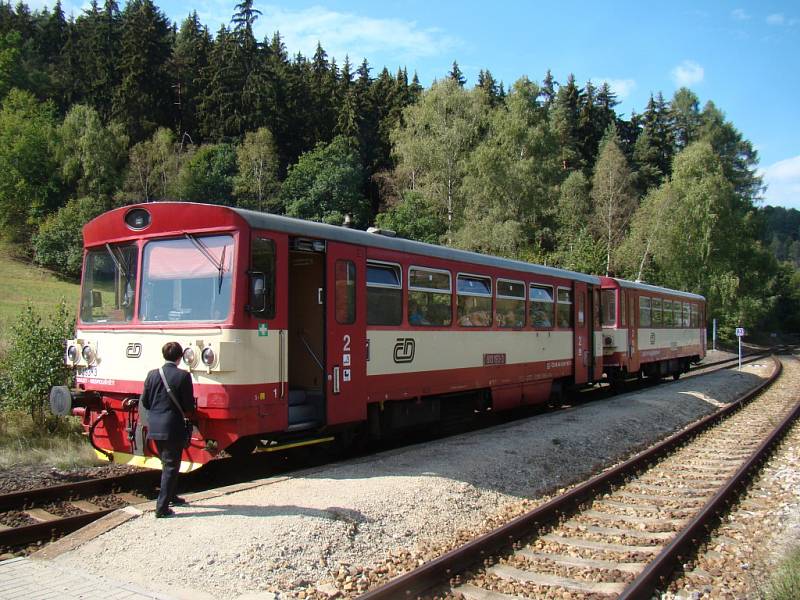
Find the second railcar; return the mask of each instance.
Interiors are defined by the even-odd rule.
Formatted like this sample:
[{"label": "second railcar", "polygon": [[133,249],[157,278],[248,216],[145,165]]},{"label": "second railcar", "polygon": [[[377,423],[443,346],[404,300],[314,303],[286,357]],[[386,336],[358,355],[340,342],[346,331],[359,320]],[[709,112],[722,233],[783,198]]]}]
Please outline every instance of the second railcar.
[{"label": "second railcar", "polygon": [[616,278],[602,277],[602,317],[604,368],[610,380],[617,381],[631,375],[642,374],[649,377],[659,377],[672,376],[676,379],[694,363],[699,362],[706,354],[705,298],[700,295]]}]

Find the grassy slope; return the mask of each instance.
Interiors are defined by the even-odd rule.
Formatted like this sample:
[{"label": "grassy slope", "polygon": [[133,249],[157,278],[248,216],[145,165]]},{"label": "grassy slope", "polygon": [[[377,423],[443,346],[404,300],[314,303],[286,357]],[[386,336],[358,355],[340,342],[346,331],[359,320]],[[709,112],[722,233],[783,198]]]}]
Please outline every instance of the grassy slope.
[{"label": "grassy slope", "polygon": [[74,306],[76,311],[79,298],[79,288],[78,284],[60,280],[51,272],[13,257],[10,244],[0,241],[0,272],[2,279],[0,286],[0,349],[6,344],[9,328],[18,314],[23,310],[27,303],[31,303],[40,314],[48,314],[60,299],[64,298],[69,306]]}]

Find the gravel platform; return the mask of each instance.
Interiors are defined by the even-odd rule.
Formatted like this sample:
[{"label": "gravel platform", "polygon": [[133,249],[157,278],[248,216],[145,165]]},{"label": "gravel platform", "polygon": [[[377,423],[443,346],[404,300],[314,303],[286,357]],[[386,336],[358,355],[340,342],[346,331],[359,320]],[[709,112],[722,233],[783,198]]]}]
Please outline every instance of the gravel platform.
[{"label": "gravel platform", "polygon": [[312,589],[357,591],[365,569],[385,568],[389,555],[424,556],[420,548],[448,547],[457,535],[477,533],[525,499],[536,498],[582,480],[732,400],[745,389],[752,388],[771,371],[771,360],[746,366],[741,372],[725,371],[663,384],[654,388],[535,416],[496,427],[346,462],[264,480],[236,492],[222,489],[177,509],[175,518],[158,520],[149,511],[54,559],[59,563],[146,587],[155,592],[193,598],[262,598],[325,597]]}]

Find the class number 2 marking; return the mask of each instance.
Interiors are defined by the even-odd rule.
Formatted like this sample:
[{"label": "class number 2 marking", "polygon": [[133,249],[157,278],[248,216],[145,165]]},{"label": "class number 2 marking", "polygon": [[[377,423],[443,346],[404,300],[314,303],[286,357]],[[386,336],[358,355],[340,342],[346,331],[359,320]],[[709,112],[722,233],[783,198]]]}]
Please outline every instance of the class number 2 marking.
[{"label": "class number 2 marking", "polygon": [[343,338],[343,352],[349,352],[350,350],[351,339],[350,335],[344,335]]}]

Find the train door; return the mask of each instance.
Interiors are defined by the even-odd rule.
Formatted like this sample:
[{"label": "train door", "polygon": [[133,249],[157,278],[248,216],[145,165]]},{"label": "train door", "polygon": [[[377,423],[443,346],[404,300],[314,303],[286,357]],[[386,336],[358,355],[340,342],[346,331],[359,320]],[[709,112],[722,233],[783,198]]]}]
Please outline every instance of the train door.
[{"label": "train door", "polygon": [[591,302],[591,309],[590,311],[593,331],[591,349],[592,347],[590,378],[598,382],[603,376],[603,341],[601,317],[601,287],[591,287],[589,293],[589,298]]},{"label": "train door", "polygon": [[329,241],[327,250],[326,339],[326,367],[327,423],[332,424],[366,420],[366,303],[365,252],[361,247]]},{"label": "train door", "polygon": [[325,245],[322,241],[293,238],[290,243],[288,279],[287,377],[288,381],[288,431],[295,431],[318,428],[325,423],[325,370],[324,366],[325,330],[324,294],[325,282]]},{"label": "train door", "polygon": [[638,329],[639,303],[637,293],[625,291],[628,295],[628,329],[629,333],[628,340],[628,369],[629,373],[634,373],[638,371],[640,367],[639,358],[638,335]]},{"label": "train door", "polygon": [[591,326],[591,316],[587,311],[587,284],[583,282],[574,282],[574,289],[574,339],[574,380],[576,384],[586,383],[589,379],[591,352],[593,337],[590,332]]}]

